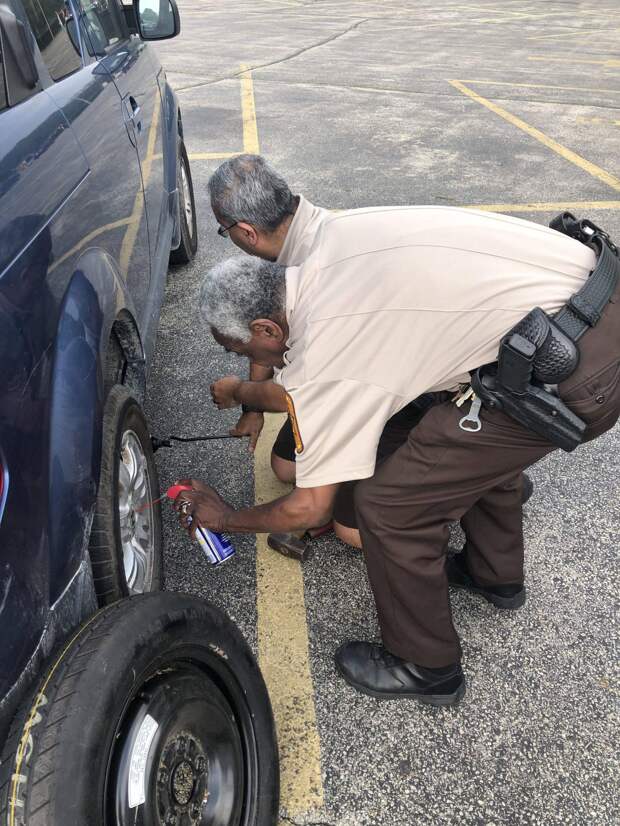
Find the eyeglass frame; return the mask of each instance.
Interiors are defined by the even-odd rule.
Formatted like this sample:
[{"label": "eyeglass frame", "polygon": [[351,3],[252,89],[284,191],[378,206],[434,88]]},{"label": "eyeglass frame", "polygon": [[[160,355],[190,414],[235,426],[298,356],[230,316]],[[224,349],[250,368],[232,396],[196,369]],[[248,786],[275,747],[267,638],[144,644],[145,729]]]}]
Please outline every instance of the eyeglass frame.
[{"label": "eyeglass frame", "polygon": [[[222,225],[218,225],[217,234],[221,237],[227,238],[228,237],[227,233],[242,221],[238,221],[227,227],[223,227]],[[293,211],[287,211],[286,214],[289,215],[293,215],[296,213]]]},{"label": "eyeglass frame", "polygon": [[237,221],[228,227],[224,227],[221,225],[218,226],[217,232],[220,237],[224,237],[225,238],[229,237],[227,234],[230,230],[236,226],[239,222]]}]

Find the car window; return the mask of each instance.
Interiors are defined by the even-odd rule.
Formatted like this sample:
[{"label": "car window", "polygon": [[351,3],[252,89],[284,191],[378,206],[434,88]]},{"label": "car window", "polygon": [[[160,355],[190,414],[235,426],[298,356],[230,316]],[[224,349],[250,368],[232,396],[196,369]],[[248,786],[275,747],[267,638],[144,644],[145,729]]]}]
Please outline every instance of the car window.
[{"label": "car window", "polygon": [[81,17],[82,31],[86,33],[86,48],[91,56],[104,56],[128,36],[121,11],[116,0],[82,0],[81,5],[83,11]]},{"label": "car window", "polygon": [[76,25],[73,10],[68,0],[23,0],[23,4],[38,44],[40,52],[53,80],[58,81],[79,69],[82,64]]}]

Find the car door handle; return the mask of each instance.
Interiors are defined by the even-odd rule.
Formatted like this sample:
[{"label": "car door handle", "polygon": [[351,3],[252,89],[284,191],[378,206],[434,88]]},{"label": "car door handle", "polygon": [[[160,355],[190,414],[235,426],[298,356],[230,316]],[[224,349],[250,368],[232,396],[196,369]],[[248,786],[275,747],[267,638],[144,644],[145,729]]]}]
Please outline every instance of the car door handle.
[{"label": "car door handle", "polygon": [[131,119],[136,120],[136,119],[141,111],[141,108],[133,96],[129,95],[129,104],[131,109],[130,114]]},{"label": "car door handle", "polygon": [[125,115],[127,121],[131,121],[138,132],[140,132],[142,128],[141,112],[141,108],[134,97],[129,95],[123,99]]}]

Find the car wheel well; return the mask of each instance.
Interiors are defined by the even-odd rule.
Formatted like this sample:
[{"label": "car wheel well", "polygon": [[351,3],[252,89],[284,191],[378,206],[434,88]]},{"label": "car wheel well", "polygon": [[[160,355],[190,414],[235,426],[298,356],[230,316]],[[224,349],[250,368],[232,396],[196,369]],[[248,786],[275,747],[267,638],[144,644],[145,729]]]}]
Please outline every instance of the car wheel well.
[{"label": "car wheel well", "polygon": [[145,360],[141,340],[133,319],[128,313],[124,312],[117,317],[112,326],[108,343],[105,366],[104,391],[106,398],[112,386],[119,384],[126,386],[140,403],[144,401],[146,379]]}]

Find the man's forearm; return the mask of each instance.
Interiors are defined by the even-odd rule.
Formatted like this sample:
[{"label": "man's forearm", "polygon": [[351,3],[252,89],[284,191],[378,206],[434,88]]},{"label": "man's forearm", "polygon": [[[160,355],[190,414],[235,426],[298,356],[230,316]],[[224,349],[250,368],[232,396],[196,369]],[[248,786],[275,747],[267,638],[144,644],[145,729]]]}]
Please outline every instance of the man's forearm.
[{"label": "man's forearm", "polygon": [[227,512],[223,518],[223,523],[220,529],[224,532],[256,533],[289,532],[304,530],[324,524],[331,518],[331,503],[310,503],[301,501],[296,490],[291,493],[263,505]]},{"label": "man's forearm", "polygon": [[234,397],[237,402],[255,410],[271,412],[287,412],[286,393],[282,387],[276,384],[271,380],[266,381],[247,381],[241,382],[234,392]]}]

